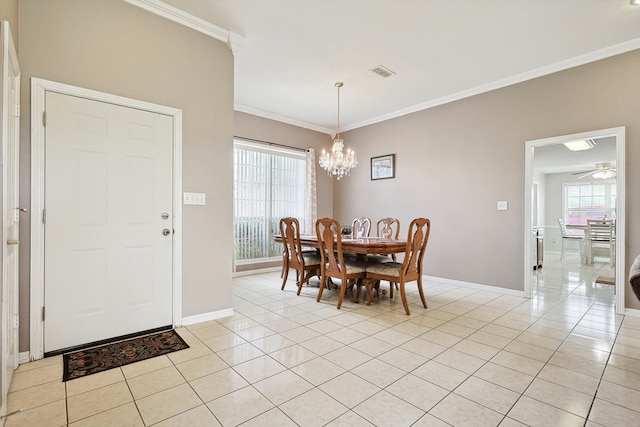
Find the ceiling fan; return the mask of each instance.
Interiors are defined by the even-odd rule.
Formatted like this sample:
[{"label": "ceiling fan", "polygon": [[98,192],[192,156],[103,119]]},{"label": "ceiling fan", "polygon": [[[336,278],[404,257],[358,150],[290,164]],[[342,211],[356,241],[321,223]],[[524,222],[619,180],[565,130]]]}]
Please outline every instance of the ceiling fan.
[{"label": "ceiling fan", "polygon": [[595,169],[588,172],[577,172],[572,175],[581,175],[576,178],[579,179],[585,178],[590,176],[595,179],[600,179],[602,180],[614,178],[616,177],[616,169],[611,167],[611,163],[607,162],[601,163],[595,163]]}]

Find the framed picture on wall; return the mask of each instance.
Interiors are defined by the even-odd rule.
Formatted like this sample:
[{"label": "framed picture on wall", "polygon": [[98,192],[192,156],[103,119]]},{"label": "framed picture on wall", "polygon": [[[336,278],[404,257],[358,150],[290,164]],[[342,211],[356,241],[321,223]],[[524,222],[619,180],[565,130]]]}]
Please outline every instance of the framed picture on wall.
[{"label": "framed picture on wall", "polygon": [[391,154],[387,155],[381,156],[371,158],[371,180],[387,179],[391,178],[395,178],[395,154]]}]

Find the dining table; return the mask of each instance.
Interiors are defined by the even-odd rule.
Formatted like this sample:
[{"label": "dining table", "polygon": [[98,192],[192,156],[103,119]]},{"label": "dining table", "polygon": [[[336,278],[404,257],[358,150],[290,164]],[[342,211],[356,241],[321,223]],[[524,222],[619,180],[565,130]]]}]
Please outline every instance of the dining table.
[{"label": "dining table", "polygon": [[[367,262],[369,255],[385,255],[405,253],[407,244],[407,239],[388,239],[381,237],[359,237],[355,238],[349,237],[341,237],[343,252],[356,254],[356,260]],[[300,235],[300,246],[314,248],[319,251],[317,235]],[[370,279],[364,279],[364,285],[369,293],[366,305],[370,305],[372,297],[371,292],[374,285]],[[274,235],[275,242],[282,242],[281,235]],[[358,303],[359,293],[359,289],[354,298],[354,302]]]},{"label": "dining table", "polygon": [[[342,237],[342,247],[344,252],[350,252],[356,254],[361,259],[366,261],[368,255],[387,255],[401,253],[405,252],[407,243],[406,239],[387,239],[380,237],[362,237],[356,238],[346,237]],[[301,246],[318,248],[318,240],[317,235],[301,235],[300,240]],[[282,241],[277,239],[280,237],[276,235],[276,241]]]}]

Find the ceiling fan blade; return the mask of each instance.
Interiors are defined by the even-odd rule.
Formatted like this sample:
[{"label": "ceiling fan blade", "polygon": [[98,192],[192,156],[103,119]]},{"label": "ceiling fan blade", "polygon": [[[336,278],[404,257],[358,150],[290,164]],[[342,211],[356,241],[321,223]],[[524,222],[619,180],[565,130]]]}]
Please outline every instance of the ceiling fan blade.
[{"label": "ceiling fan blade", "polygon": [[581,179],[592,175],[599,171],[594,170],[586,173],[581,174],[583,175],[577,177],[576,179]]}]

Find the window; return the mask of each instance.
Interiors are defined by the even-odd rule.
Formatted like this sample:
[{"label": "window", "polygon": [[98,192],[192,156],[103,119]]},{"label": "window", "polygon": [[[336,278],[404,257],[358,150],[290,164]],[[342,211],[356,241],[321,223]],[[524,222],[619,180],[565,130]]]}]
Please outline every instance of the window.
[{"label": "window", "polygon": [[305,193],[306,165],[306,157],[304,151],[290,150],[237,140],[234,143],[234,221],[235,259],[237,264],[248,263],[282,256],[282,245],[273,241],[273,234],[279,234],[279,221],[281,217],[290,216],[300,219],[302,231],[306,229],[305,206],[307,197]]},{"label": "window", "polygon": [[565,183],[563,187],[564,191],[564,216],[566,224],[577,225],[586,225],[588,219],[602,219],[605,217],[609,219],[615,219],[616,215],[615,209],[616,205],[616,183],[592,182],[589,183]]}]

